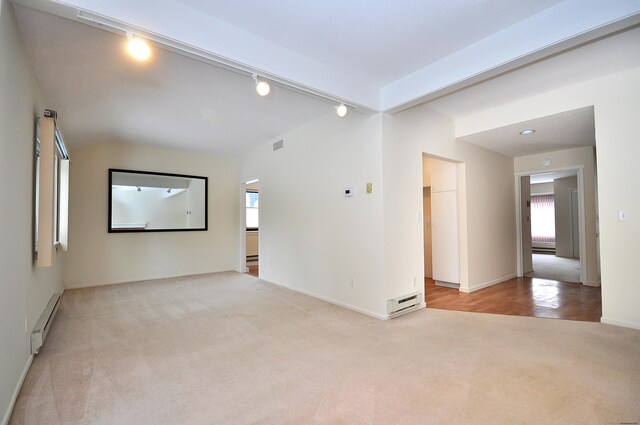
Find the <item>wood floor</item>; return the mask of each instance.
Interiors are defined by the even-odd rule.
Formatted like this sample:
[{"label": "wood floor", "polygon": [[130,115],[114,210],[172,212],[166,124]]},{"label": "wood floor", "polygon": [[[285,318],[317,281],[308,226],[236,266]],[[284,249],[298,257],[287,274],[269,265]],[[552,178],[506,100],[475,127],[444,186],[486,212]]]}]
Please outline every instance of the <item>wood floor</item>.
[{"label": "wood floor", "polygon": [[249,265],[250,266],[247,266],[248,270],[249,271],[245,273],[255,277],[259,277],[259,265]]},{"label": "wood floor", "polygon": [[601,315],[601,292],[599,287],[591,287],[573,283],[567,283],[551,280],[524,277],[512,279],[472,293],[464,293],[454,289],[437,286],[432,279],[425,278],[425,291],[427,308],[512,315],[551,318],[582,321],[599,322]]},{"label": "wood floor", "polygon": [[[551,280],[525,277],[512,279],[469,294],[454,289],[437,286],[432,279],[425,278],[425,289],[427,308],[523,316],[528,316],[594,322],[599,322],[601,317],[601,292],[599,287],[590,287],[575,283],[567,283]],[[258,277],[259,265],[249,265],[247,274]]]}]

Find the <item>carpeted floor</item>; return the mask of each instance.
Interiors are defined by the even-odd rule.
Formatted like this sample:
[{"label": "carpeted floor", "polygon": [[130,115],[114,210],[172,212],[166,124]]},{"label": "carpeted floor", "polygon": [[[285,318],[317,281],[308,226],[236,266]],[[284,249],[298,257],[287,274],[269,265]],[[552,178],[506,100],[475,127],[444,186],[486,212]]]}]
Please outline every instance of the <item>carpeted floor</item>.
[{"label": "carpeted floor", "polygon": [[531,277],[554,280],[571,283],[580,283],[580,260],[570,258],[558,257],[552,254],[543,254],[533,253],[533,265],[534,271],[525,275]]},{"label": "carpeted floor", "polygon": [[588,424],[635,423],[640,420],[640,331],[592,323],[424,309],[389,321],[378,320],[263,282],[247,274],[223,273],[186,278],[144,282],[66,291],[61,308],[41,354],[36,357],[19,396],[10,424],[95,424],[155,424],[537,424]]}]

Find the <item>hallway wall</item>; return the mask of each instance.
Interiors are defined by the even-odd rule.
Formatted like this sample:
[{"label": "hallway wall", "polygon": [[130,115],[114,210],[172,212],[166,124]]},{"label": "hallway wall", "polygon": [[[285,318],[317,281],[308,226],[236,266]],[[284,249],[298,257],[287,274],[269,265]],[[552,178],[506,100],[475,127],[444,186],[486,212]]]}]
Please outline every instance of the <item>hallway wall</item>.
[{"label": "hallway wall", "polygon": [[[319,119],[278,137],[272,141],[283,140],[284,148],[275,152],[271,141],[248,152],[241,158],[239,182],[255,178],[260,178],[260,275],[262,279],[379,317],[386,317],[386,300],[382,296],[384,259],[382,255],[384,243],[383,236],[382,206],[383,192],[381,170],[380,115],[367,115],[352,110],[345,118],[339,119],[331,112]],[[353,189],[353,196],[345,197],[344,191],[347,187]],[[366,193],[367,182],[372,182],[373,193]]]},{"label": "hallway wall", "polygon": [[472,291],[507,279],[515,275],[515,229],[513,159],[459,140],[454,138],[454,122],[447,117],[429,110],[427,106],[423,105],[395,114],[383,114],[383,121],[384,230],[385,236],[385,298],[391,298],[419,290],[413,284],[415,278],[418,283],[423,275],[423,223],[417,219],[423,208],[423,194],[422,157],[423,153],[464,163],[463,190],[459,194],[459,207],[461,212],[460,237],[461,291]]},{"label": "hallway wall", "polygon": [[[577,181],[577,177],[573,176],[554,180],[554,194],[555,216],[556,244],[556,256],[569,258],[573,258],[573,228],[571,198],[571,190],[577,189],[578,185]],[[594,186],[589,189],[593,190]]]}]

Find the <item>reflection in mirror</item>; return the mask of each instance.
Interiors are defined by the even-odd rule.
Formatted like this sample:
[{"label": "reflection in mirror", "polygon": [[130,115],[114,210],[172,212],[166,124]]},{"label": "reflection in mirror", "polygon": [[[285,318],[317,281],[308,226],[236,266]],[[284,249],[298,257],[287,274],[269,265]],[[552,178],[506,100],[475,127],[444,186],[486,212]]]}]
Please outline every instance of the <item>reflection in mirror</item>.
[{"label": "reflection in mirror", "polygon": [[110,169],[109,174],[110,195],[109,200],[109,232],[139,232],[162,231],[207,230],[208,217],[207,204],[208,181],[206,177],[124,170]]}]

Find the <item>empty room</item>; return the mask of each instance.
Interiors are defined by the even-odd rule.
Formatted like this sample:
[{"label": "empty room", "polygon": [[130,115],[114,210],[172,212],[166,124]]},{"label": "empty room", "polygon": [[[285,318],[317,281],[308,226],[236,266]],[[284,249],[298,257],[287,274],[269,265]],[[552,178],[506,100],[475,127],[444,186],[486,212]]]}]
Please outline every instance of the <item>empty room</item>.
[{"label": "empty room", "polygon": [[336,2],[214,1],[0,0],[0,149],[2,246],[0,250],[0,425],[75,424],[613,424],[640,423],[640,280],[633,271],[640,254],[640,150],[636,126],[640,103],[640,5],[636,0],[613,0]]}]

